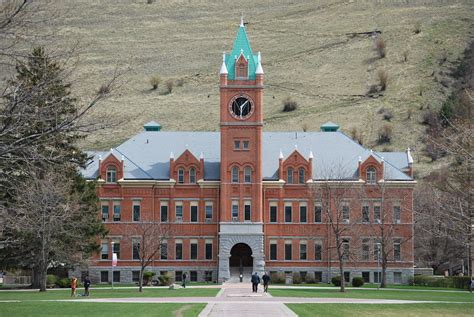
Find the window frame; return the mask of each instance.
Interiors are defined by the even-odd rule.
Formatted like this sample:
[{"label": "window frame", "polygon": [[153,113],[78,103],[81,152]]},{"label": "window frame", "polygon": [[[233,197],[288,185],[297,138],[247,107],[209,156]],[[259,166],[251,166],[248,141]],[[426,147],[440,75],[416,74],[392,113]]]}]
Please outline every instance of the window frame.
[{"label": "window frame", "polygon": [[284,220],[285,223],[292,223],[292,205],[289,204],[284,206],[285,217]]},{"label": "window frame", "polygon": [[184,168],[178,168],[177,174],[178,178],[177,183],[180,184],[184,184],[185,171]]},{"label": "window frame", "polygon": [[300,242],[299,253],[299,260],[306,260],[308,259],[308,255],[307,242]]},{"label": "window frame", "polygon": [[271,241],[269,245],[269,259],[272,260],[277,260],[278,258],[278,245],[276,241]]},{"label": "window frame", "polygon": [[111,183],[109,184],[116,183],[117,181],[117,167],[116,167],[113,165],[108,165],[106,169],[106,183]]},{"label": "window frame", "polygon": [[294,184],[294,180],[293,177],[294,171],[292,167],[288,167],[287,172],[287,184]]},{"label": "window frame", "polygon": [[[315,204],[314,209],[314,223],[322,223],[322,205],[320,204]],[[318,219],[318,217],[319,218],[319,222]],[[316,215],[319,215],[319,217],[318,216]]]},{"label": "window frame", "polygon": [[375,185],[377,182],[377,171],[375,167],[371,166],[366,169],[366,183],[370,185]]},{"label": "window frame", "polygon": [[269,218],[269,222],[272,223],[277,223],[278,221],[278,206],[275,204],[269,206],[270,210],[269,211],[270,213]]},{"label": "window frame", "polygon": [[251,208],[251,201],[244,201],[244,221],[251,221],[251,215],[252,217]]},{"label": "window frame", "polygon": [[183,244],[181,240],[176,240],[175,243],[175,260],[183,260]]},{"label": "window frame", "polygon": [[197,173],[196,175],[196,169],[193,167],[192,166],[189,170],[189,183],[192,184],[196,184],[197,180],[196,177]]},{"label": "window frame", "polygon": [[239,182],[239,172],[240,172],[238,167],[237,166],[233,166],[231,169],[231,183],[236,184],[240,183]]},{"label": "window frame", "polygon": [[299,184],[305,184],[306,180],[305,182],[305,169],[301,167],[298,170],[298,178]]},{"label": "window frame", "polygon": [[315,251],[314,255],[315,261],[322,261],[323,253],[323,251],[322,246],[323,248],[322,242],[318,241],[314,243],[314,251]]},{"label": "window frame", "polygon": [[[141,219],[141,205],[139,201],[134,201],[132,204],[132,221],[137,222],[139,222]],[[136,217],[137,213],[138,211],[138,218]],[[138,207],[138,210],[135,208]]]},{"label": "window frame", "polygon": [[247,166],[245,167],[244,168],[244,183],[249,184],[252,182],[252,168],[248,166]]},{"label": "window frame", "polygon": [[284,257],[285,255],[285,261],[291,261],[292,259],[292,243],[290,242],[285,242],[285,252]]},{"label": "window frame", "polygon": [[300,203],[299,208],[299,215],[300,217],[299,222],[302,223],[308,223],[307,206],[307,204],[305,203]]},{"label": "window frame", "polygon": [[[169,207],[167,202],[161,202],[160,205],[160,222],[162,222],[167,223],[169,220]],[[165,215],[165,217],[162,216]],[[164,218],[166,219],[163,219]]]},{"label": "window frame", "polygon": [[199,207],[198,203],[194,202],[193,201],[190,205],[190,222],[193,223],[197,223],[199,220]]}]

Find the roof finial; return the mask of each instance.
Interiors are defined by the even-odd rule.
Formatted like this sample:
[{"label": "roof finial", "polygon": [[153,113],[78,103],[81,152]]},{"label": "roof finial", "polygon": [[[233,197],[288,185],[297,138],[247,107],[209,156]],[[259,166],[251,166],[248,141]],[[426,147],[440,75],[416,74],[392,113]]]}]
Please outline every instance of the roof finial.
[{"label": "roof finial", "polygon": [[298,150],[298,145],[297,144],[293,145],[295,146],[295,150]]},{"label": "roof finial", "polygon": [[244,23],[243,14],[242,12],[241,17],[240,27],[244,27]]},{"label": "roof finial", "polygon": [[172,152],[170,152],[170,159],[174,159],[174,153]]},{"label": "roof finial", "polygon": [[283,159],[284,157],[281,149],[280,148],[279,159]]},{"label": "roof finial", "polygon": [[314,157],[312,150],[310,150],[309,157],[309,159],[313,159]]},{"label": "roof finial", "polygon": [[409,148],[407,148],[407,152],[406,150],[408,163],[409,165],[412,164],[413,164],[413,158],[411,154],[411,149]]},{"label": "roof finial", "polygon": [[220,71],[220,74],[228,74],[228,72],[225,62],[225,60],[226,56],[224,51],[223,53],[223,59]]},{"label": "roof finial", "polygon": [[362,158],[360,155],[358,158],[358,162],[361,163],[362,162]]},{"label": "roof finial", "polygon": [[200,159],[203,160],[204,159],[204,155],[202,151],[200,154]]}]

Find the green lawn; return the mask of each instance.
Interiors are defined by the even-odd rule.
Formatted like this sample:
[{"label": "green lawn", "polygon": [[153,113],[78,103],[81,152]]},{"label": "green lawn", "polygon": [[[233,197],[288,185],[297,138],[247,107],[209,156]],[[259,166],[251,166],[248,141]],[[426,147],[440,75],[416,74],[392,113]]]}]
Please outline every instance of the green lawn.
[{"label": "green lawn", "polygon": [[70,302],[66,303],[62,302],[34,302],[9,303],[1,303],[0,316],[3,317],[18,316],[25,317],[29,316],[42,317],[48,317],[65,316],[72,317],[76,316],[87,317],[114,317],[131,316],[136,317],[156,316],[165,317],[170,316],[196,317],[204,308],[206,304],[178,304],[162,303],[158,304],[152,303],[143,304],[135,303],[78,303]]},{"label": "green lawn", "polygon": [[[395,284],[390,284],[385,287],[388,289],[402,289],[425,290],[440,290],[463,291],[467,291],[466,289],[450,288],[439,287],[419,286],[415,286]],[[286,286],[312,287],[319,287],[324,288],[331,287],[336,289],[337,287],[332,284],[322,283],[313,283],[309,284],[293,284],[289,285],[285,284],[275,284],[273,285],[285,287]],[[378,284],[365,284],[360,288],[365,288],[374,289],[378,287]],[[350,284],[345,287],[352,288]]]},{"label": "green lawn", "polygon": [[416,300],[439,301],[470,302],[474,303],[474,295],[466,291],[465,293],[453,292],[433,292],[393,290],[385,290],[381,291],[373,290],[368,290],[352,289],[348,290],[344,293],[340,293],[338,289],[269,289],[271,295],[277,297],[301,297],[340,298],[385,299]]},{"label": "green lawn", "polygon": [[[134,297],[215,297],[219,290],[218,288],[190,289],[191,288],[172,290],[160,288],[147,288],[140,294],[137,289],[125,289],[115,288],[115,290],[99,288],[90,290],[90,298],[111,298]],[[47,292],[29,291],[0,291],[0,300],[17,300],[24,301],[45,300],[70,299],[70,289],[65,289],[63,290],[48,290]],[[78,289],[78,294],[82,293],[84,289]],[[82,299],[87,297],[78,296],[77,299]]]},{"label": "green lawn", "polygon": [[474,304],[386,304],[300,304],[287,304],[287,306],[295,312],[299,317],[314,316],[336,317],[343,316],[386,317],[393,316],[414,317],[419,316],[424,317],[431,316],[429,317],[466,316],[472,316],[474,311]]}]

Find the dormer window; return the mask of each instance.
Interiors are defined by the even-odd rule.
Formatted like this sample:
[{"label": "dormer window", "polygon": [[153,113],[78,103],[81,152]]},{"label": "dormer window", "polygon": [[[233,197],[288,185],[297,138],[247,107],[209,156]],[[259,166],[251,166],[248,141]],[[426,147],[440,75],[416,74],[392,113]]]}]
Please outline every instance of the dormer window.
[{"label": "dormer window", "polygon": [[178,168],[178,183],[183,184],[184,182],[184,169],[180,168],[179,170]]},{"label": "dormer window", "polygon": [[300,184],[304,184],[305,182],[305,172],[304,168],[300,168],[299,171],[298,176],[299,174],[299,182]]},{"label": "dormer window", "polygon": [[293,168],[288,168],[287,173],[287,183],[289,184],[293,184]]},{"label": "dormer window", "polygon": [[249,78],[248,77],[248,63],[244,56],[243,57],[243,53],[237,60],[235,64],[235,68],[236,78],[245,79]]},{"label": "dormer window", "polygon": [[106,182],[109,183],[115,183],[117,180],[117,171],[115,167],[113,166],[111,166],[107,168],[106,175]]},{"label": "dormer window", "polygon": [[367,184],[376,184],[376,169],[373,167],[369,167],[366,171],[366,180]]},{"label": "dormer window", "polygon": [[190,168],[189,173],[189,183],[193,184],[196,183],[196,172],[195,168]]}]

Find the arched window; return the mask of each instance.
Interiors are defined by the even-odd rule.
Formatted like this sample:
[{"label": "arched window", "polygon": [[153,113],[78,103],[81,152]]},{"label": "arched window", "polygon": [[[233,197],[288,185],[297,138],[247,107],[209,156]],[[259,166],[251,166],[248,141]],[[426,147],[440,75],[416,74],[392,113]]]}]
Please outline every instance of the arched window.
[{"label": "arched window", "polygon": [[195,168],[190,168],[189,173],[189,183],[193,184],[196,183],[196,172]]},{"label": "arched window", "polygon": [[237,167],[233,167],[232,170],[232,183],[238,183],[239,181],[239,168]]},{"label": "arched window", "polygon": [[251,179],[252,171],[250,167],[245,167],[244,170],[244,182],[247,183],[251,183],[252,180]]},{"label": "arched window", "polygon": [[369,167],[366,171],[366,180],[367,184],[375,184],[376,182],[376,169],[373,167]]},{"label": "arched window", "polygon": [[179,170],[178,168],[178,183],[182,184],[183,182],[184,184],[184,169],[180,168]]},{"label": "arched window", "polygon": [[291,168],[288,168],[287,173],[287,183],[289,184],[293,184],[293,168],[289,167]]},{"label": "arched window", "polygon": [[107,168],[106,175],[106,182],[109,183],[115,183],[117,180],[117,171],[115,167],[113,166],[111,166]]},{"label": "arched window", "polygon": [[299,178],[299,182],[300,184],[304,184],[305,182],[305,172],[304,168],[299,168],[298,174]]}]

